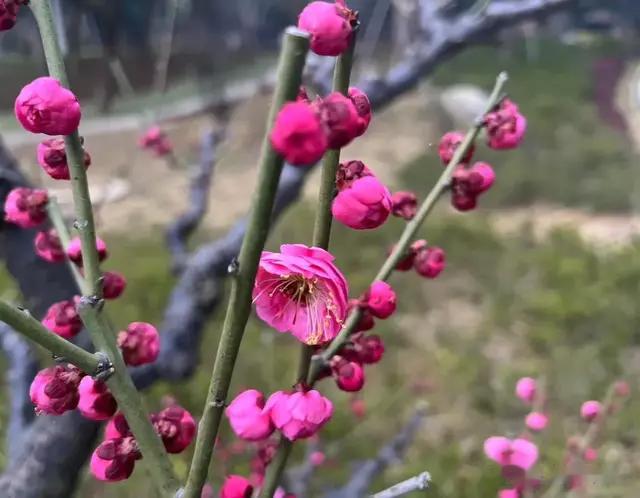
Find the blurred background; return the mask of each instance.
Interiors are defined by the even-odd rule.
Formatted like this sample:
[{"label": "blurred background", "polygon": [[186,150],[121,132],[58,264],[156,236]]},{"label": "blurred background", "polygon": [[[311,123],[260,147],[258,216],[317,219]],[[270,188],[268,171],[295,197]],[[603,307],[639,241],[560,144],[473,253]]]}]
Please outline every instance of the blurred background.
[{"label": "blurred background", "polygon": [[[399,291],[399,314],[375,327],[388,346],[383,362],[367,370],[367,386],[356,398],[325,385],[338,410],[320,439],[328,459],[314,471],[311,497],[346,481],[357,462],[373,456],[398,430],[422,399],[430,404],[428,414],[405,457],[391,465],[371,487],[377,490],[428,469],[434,485],[424,496],[459,498],[492,498],[503,484],[498,466],[484,459],[481,446],[486,436],[519,434],[526,411],[512,393],[519,376],[546,376],[551,426],[538,440],[542,457],[537,473],[547,479],[559,474],[567,438],[584,430],[577,413],[583,400],[601,398],[610,382],[625,377],[636,391],[640,364],[640,234],[638,149],[640,145],[640,7],[638,0],[569,1],[567,7],[483,34],[454,56],[439,57],[428,75],[376,113],[369,131],[343,152],[343,159],[361,159],[394,190],[413,190],[425,196],[442,170],[436,151],[439,137],[450,129],[467,127],[480,112],[498,71],[509,71],[508,92],[530,121],[526,142],[515,152],[496,153],[481,145],[475,156],[494,165],[498,182],[472,213],[455,213],[444,199],[422,230],[424,239],[447,250],[448,268],[437,281],[426,281],[413,274],[396,274],[391,282]],[[248,209],[270,95],[259,84],[269,75],[276,59],[282,28],[293,23],[306,1],[280,0],[53,0],[55,18],[74,88],[83,106],[82,135],[94,161],[88,173],[98,209],[98,230],[112,254],[105,267],[125,273],[130,283],[124,297],[112,305],[119,327],[133,321],[160,322],[175,279],[163,238],[165,227],[187,208],[189,176],[198,163],[201,134],[212,127],[224,130],[227,138],[219,148],[207,213],[191,245],[218,237]],[[34,147],[38,138],[20,130],[12,114],[12,104],[22,85],[46,71],[36,25],[28,9],[23,9],[16,28],[0,35],[0,136],[33,183],[50,187],[70,214],[70,194],[39,172]],[[351,0],[350,6],[360,11],[361,29],[354,81],[379,76],[431,40],[419,36],[415,13],[420,2],[412,0]],[[639,400],[636,395],[608,426],[597,463],[593,463],[589,497],[640,497]],[[289,386],[297,357],[296,343],[250,320],[231,392],[250,386],[269,392]],[[394,218],[375,232],[355,232],[335,225],[332,248],[355,296],[363,291],[404,225]],[[205,396],[222,318],[221,306],[207,327],[195,375],[185,382],[156,384],[150,391],[150,406],[159,407],[163,396],[171,395],[198,416]],[[317,171],[308,179],[303,197],[274,228],[268,245],[310,241],[317,179]],[[153,496],[141,468],[128,482],[104,486],[82,472],[77,497],[128,498]],[[156,158],[137,147],[138,136],[152,123],[160,123],[174,145],[174,158]],[[252,447],[238,448],[213,463],[216,479],[229,472],[247,474]],[[476,7],[472,1],[439,1],[439,15],[448,20]],[[231,112],[220,112],[219,99],[247,94]],[[3,296],[16,298],[17,288],[7,274],[0,275]],[[190,452],[174,458],[177,472],[185,476]],[[6,431],[9,404],[1,402],[1,428]],[[234,442],[226,426],[222,444]]]}]

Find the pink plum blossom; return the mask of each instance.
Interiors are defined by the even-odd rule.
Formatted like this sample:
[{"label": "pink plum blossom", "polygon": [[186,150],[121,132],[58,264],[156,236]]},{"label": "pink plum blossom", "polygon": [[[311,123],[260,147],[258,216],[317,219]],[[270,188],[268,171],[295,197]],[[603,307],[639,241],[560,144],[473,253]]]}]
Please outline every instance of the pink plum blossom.
[{"label": "pink plum blossom", "polygon": [[141,458],[141,454],[136,441],[133,437],[126,437],[124,438],[110,439],[102,442],[93,453],[90,462],[90,470],[95,478],[102,481],[113,482],[125,480],[130,477],[134,469],[135,461]]},{"label": "pink plum blossom", "polygon": [[129,324],[126,330],[119,332],[117,339],[118,345],[122,351],[123,357],[126,364],[132,366],[139,366],[145,364],[152,363],[157,359],[160,348],[160,338],[157,330],[153,325],[143,322],[134,322]]},{"label": "pink plum blossom", "polygon": [[523,140],[527,129],[527,120],[519,111],[518,106],[509,99],[504,99],[499,105],[496,110],[486,115],[485,122],[489,147],[500,150],[517,148]]},{"label": "pink plum blossom", "polygon": [[53,229],[45,231],[41,231],[37,233],[34,242],[34,248],[37,255],[44,260],[50,263],[55,263],[64,262],[66,255],[56,231]]},{"label": "pink plum blossom", "polygon": [[84,376],[80,382],[78,390],[80,397],[78,405],[78,409],[83,416],[89,419],[99,421],[107,420],[114,415],[117,409],[117,403],[104,382],[95,380],[90,376]]},{"label": "pink plum blossom", "polygon": [[591,400],[583,403],[580,410],[581,416],[585,421],[590,422],[594,421],[602,412],[602,405],[599,401]]},{"label": "pink plum blossom", "polygon": [[306,166],[314,164],[320,160],[328,148],[328,138],[320,118],[310,105],[304,102],[289,102],[282,107],[277,116],[270,135],[270,142],[275,151],[279,154],[289,163],[295,166]]},{"label": "pink plum blossom", "polygon": [[535,444],[525,439],[517,439],[513,440],[503,437],[489,437],[484,444],[484,451],[486,456],[503,467],[512,466],[527,471],[534,466],[538,459],[538,449]]},{"label": "pink plum blossom", "polygon": [[42,321],[44,326],[56,334],[66,339],[71,339],[81,331],[83,326],[82,322],[76,308],[76,298],[68,300],[62,301],[52,304],[47,311]]},{"label": "pink plum blossom", "polygon": [[35,407],[36,413],[43,413],[51,415],[60,415],[77,407],[79,400],[79,394],[78,389],[83,373],[75,367],[68,365],[57,365],[42,370],[38,372],[31,384],[29,392],[30,398]]},{"label": "pink plum blossom", "polygon": [[544,430],[548,424],[548,416],[543,413],[539,412],[533,412],[528,414],[525,420],[526,426],[531,430],[535,432],[539,432]]},{"label": "pink plum blossom", "polygon": [[335,219],[348,227],[359,230],[379,228],[387,219],[392,209],[391,195],[386,186],[379,181],[376,177],[371,175],[362,177],[356,180],[349,186],[339,191],[332,204],[332,213]]},{"label": "pink plum blossom", "polygon": [[258,441],[263,440],[271,435],[275,429],[272,423],[268,412],[265,411],[265,399],[262,393],[254,389],[250,389],[242,392],[231,402],[225,411],[234,432],[239,438],[250,441]]},{"label": "pink plum blossom", "polygon": [[281,246],[281,252],[277,253],[264,251],[261,257],[253,294],[257,315],[264,321],[279,332],[290,332],[299,340],[308,345],[322,344],[333,339],[339,332],[346,316],[348,301],[348,288],[346,280],[334,263],[334,257],[325,250],[300,244],[286,244]]},{"label": "pink plum blossom", "polygon": [[298,391],[293,393],[279,391],[271,395],[267,401],[265,408],[270,414],[273,423],[287,439],[294,441],[298,439],[311,437],[317,433],[323,425],[329,421],[333,413],[333,406],[330,400],[324,397],[316,389],[305,392]]},{"label": "pink plum blossom", "polygon": [[[50,177],[57,180],[70,180],[70,171],[68,166],[64,140],[61,136],[43,140],[37,147],[37,162]],[[85,168],[89,167],[91,163],[91,156],[84,150],[84,164]]]},{"label": "pink plum blossom", "polygon": [[530,377],[523,377],[518,380],[516,384],[515,392],[517,397],[527,404],[531,404],[535,400],[537,392],[537,381]]},{"label": "pink plum blossom", "polygon": [[333,3],[321,1],[313,1],[304,8],[298,17],[298,27],[311,35],[310,45],[312,51],[321,56],[337,56],[343,53],[348,47],[352,32],[351,19],[352,13],[344,6],[337,2]]},{"label": "pink plum blossom", "polygon": [[39,225],[47,219],[46,207],[49,200],[46,190],[22,187],[18,187],[11,190],[6,197],[4,206],[5,216],[5,220],[22,228],[31,228]]}]

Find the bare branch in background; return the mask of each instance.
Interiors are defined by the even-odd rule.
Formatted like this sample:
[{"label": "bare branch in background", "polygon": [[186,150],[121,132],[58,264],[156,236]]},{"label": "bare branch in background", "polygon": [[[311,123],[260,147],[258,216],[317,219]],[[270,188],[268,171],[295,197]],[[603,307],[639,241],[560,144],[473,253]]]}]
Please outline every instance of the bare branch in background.
[{"label": "bare branch in background", "polygon": [[409,446],[414,441],[424,419],[427,413],[427,408],[425,404],[417,408],[415,413],[409,421],[391,441],[379,451],[378,455],[374,458],[366,461],[357,468],[348,483],[343,487],[325,494],[323,498],[354,498],[366,496],[369,488],[371,484],[386,468],[395,463],[401,461]]},{"label": "bare branch in background", "polygon": [[284,476],[284,487],[288,492],[292,493],[298,498],[306,498],[309,494],[310,481],[317,466],[313,461],[314,453],[320,451],[320,446],[318,437],[308,441],[307,444],[303,463],[298,466],[289,469]]},{"label": "bare branch in background", "polygon": [[188,254],[187,244],[189,237],[197,227],[206,213],[210,188],[215,165],[218,155],[218,148],[224,137],[224,131],[215,131],[211,129],[203,133],[200,149],[200,160],[198,166],[193,170],[190,182],[188,200],[190,204],[188,210],[166,228],[166,242],[172,257],[172,270],[176,273],[180,273],[184,267]]},{"label": "bare branch in background", "polygon": [[404,496],[414,491],[427,490],[431,481],[431,475],[427,472],[423,472],[423,473],[401,482],[387,489],[370,496],[370,498],[395,498]]},{"label": "bare branch in background", "polygon": [[22,439],[26,434],[26,430],[33,420],[35,413],[29,394],[30,380],[34,378],[39,369],[39,363],[34,355],[29,343],[21,336],[4,323],[0,323],[0,346],[6,358],[7,366],[6,379],[10,395],[9,424],[7,430],[7,444],[9,461],[15,460],[22,445]]}]

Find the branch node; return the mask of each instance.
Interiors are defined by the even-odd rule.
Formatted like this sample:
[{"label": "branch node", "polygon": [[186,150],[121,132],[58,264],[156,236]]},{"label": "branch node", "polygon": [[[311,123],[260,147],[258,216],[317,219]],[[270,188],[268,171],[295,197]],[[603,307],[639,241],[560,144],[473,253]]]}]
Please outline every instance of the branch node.
[{"label": "branch node", "polygon": [[62,364],[70,362],[68,360],[68,359],[63,356],[52,353],[52,358],[56,364]]},{"label": "branch node", "polygon": [[80,220],[76,219],[73,223],[73,226],[76,230],[81,231],[85,229],[89,226],[89,221],[87,220]]},{"label": "branch node", "polygon": [[90,308],[98,312],[102,311],[104,304],[104,300],[103,298],[94,295],[90,296],[81,296],[78,306],[79,309]]},{"label": "branch node", "polygon": [[106,353],[99,351],[94,354],[98,360],[98,364],[96,369],[92,376],[94,380],[103,381],[103,382],[109,379],[115,372],[114,366],[112,362]]},{"label": "branch node", "polygon": [[223,408],[226,406],[226,402],[224,399],[216,398],[211,402],[211,406],[215,407],[216,408]]},{"label": "branch node", "polygon": [[240,267],[239,261],[237,257],[238,256],[234,256],[229,264],[227,268],[227,273],[232,276],[236,275],[239,273]]}]

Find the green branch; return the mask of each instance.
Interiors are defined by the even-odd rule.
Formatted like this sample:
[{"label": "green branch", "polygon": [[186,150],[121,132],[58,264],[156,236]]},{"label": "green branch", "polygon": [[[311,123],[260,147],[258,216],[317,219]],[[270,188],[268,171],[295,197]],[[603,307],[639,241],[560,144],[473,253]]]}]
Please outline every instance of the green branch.
[{"label": "green branch", "polygon": [[[67,160],[69,166],[76,219],[75,226],[80,235],[85,283],[81,285],[84,295],[78,310],[97,350],[107,355],[114,366],[115,371],[107,383],[121,410],[126,418],[139,445],[147,468],[161,496],[173,497],[179,486],[173,472],[172,466],[161,440],[156,433],[148,418],[148,412],[140,395],[133,384],[116,343],[115,331],[101,311],[104,304],[102,297],[102,284],[98,253],[96,246],[96,234],[93,213],[84,161],[84,153],[78,130],[64,138]],[[39,28],[45,55],[50,75],[60,81],[63,86],[70,87],[53,22],[49,0],[33,0],[30,4]]]},{"label": "green branch", "polygon": [[276,87],[267,123],[267,132],[263,142],[258,169],[257,189],[254,195],[246,233],[238,257],[238,268],[232,280],[231,292],[203,413],[199,426],[195,450],[184,493],[183,498],[199,498],[206,479],[215,441],[226,400],[238,352],[251,309],[253,287],[261,254],[267,238],[272,212],[284,160],[273,150],[268,135],[277,114],[285,102],[295,100],[302,80],[302,74],[309,44],[308,35],[295,28],[287,28],[279,64]]},{"label": "green branch", "polygon": [[88,352],[47,329],[27,311],[17,308],[6,302],[0,300],[0,320],[31,341],[41,346],[53,354],[57,357],[63,358],[77,367],[91,376],[97,372],[99,360],[97,356]]}]

